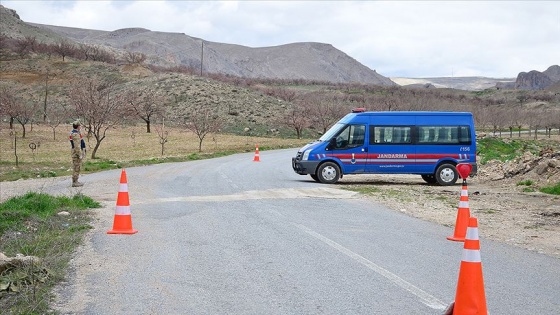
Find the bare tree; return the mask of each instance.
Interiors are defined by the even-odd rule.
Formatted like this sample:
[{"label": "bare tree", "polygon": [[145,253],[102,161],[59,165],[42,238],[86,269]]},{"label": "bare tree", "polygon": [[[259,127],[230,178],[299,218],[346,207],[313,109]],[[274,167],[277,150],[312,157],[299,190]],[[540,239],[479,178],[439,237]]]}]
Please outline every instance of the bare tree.
[{"label": "bare tree", "polygon": [[310,120],[308,116],[309,114],[309,104],[304,102],[300,102],[292,106],[288,109],[281,123],[290,128],[293,128],[296,132],[297,139],[301,139],[303,130],[310,126]]},{"label": "bare tree", "polygon": [[105,62],[110,63],[114,58],[112,54],[101,47],[99,46],[92,46],[90,55],[92,60],[95,61]]},{"label": "bare tree", "polygon": [[85,44],[80,44],[77,49],[83,59],[86,60],[86,61],[90,59],[92,50],[93,50],[92,46]]},{"label": "bare tree", "polygon": [[65,56],[70,56],[75,52],[75,48],[73,44],[66,40],[62,40],[55,44],[54,47],[54,52],[61,56],[63,61],[65,61]]},{"label": "bare tree", "polygon": [[91,155],[92,160],[96,158],[96,154],[103,140],[105,139],[107,130],[119,124],[124,118],[123,108],[127,101],[125,97],[115,91],[116,81],[104,81],[94,78],[87,78],[78,82],[72,87],[69,93],[70,101],[74,106],[79,117],[83,118],[85,122],[86,131],[94,137],[96,141],[94,148]]},{"label": "bare tree", "polygon": [[335,96],[325,97],[318,93],[310,93],[303,96],[303,102],[305,102],[304,108],[307,108],[311,110],[309,114],[312,124],[317,126],[322,133],[325,133],[330,126],[340,118],[340,113],[342,105],[339,99]]},{"label": "bare tree", "polygon": [[37,103],[31,102],[26,103],[23,99],[18,96],[16,96],[16,92],[14,90],[4,86],[0,94],[0,113],[9,117],[10,119],[10,129],[13,129],[13,122],[16,121],[22,126],[22,138],[25,138],[26,134],[26,125],[31,122],[38,108]]},{"label": "bare tree", "polygon": [[50,106],[46,112],[46,124],[52,129],[53,133],[53,140],[56,140],[56,128],[63,122],[70,118],[68,109],[63,105],[59,105],[57,106]]},{"label": "bare tree", "polygon": [[22,126],[22,138],[25,138],[26,134],[26,124],[27,124],[32,121],[34,115],[37,111],[38,106],[36,102],[31,102],[27,104],[21,102],[18,107],[19,109],[17,112],[16,116],[14,117],[17,122]]},{"label": "bare tree", "polygon": [[37,51],[37,47],[38,43],[36,39],[36,37],[32,36],[26,36],[24,40],[28,43],[28,47],[31,52],[35,52]]},{"label": "bare tree", "polygon": [[21,102],[17,96],[15,91],[11,88],[7,87],[3,87],[0,91],[0,116],[7,116],[9,119],[9,129],[13,129],[13,123],[20,110],[20,104]]},{"label": "bare tree", "polygon": [[53,45],[51,45],[44,43],[37,43],[36,47],[36,51],[39,53],[47,55],[48,59],[50,60],[51,57],[54,52],[54,48]]},{"label": "bare tree", "polygon": [[21,58],[25,57],[31,50],[31,43],[26,39],[17,39],[15,43],[15,51],[20,57]]},{"label": "bare tree", "polygon": [[168,142],[168,137],[169,133],[166,129],[165,131],[165,124],[163,119],[162,124],[162,126],[161,127],[157,126],[155,127],[158,134],[159,140],[161,147],[161,154],[163,157],[164,153],[164,147],[167,142]]},{"label": "bare tree", "polygon": [[146,58],[147,58],[145,54],[138,52],[134,52],[128,51],[125,57],[127,63],[132,64],[141,64],[145,62]]},{"label": "bare tree", "polygon": [[151,134],[151,122],[154,116],[162,114],[164,106],[166,101],[164,97],[155,90],[149,88],[145,88],[137,92],[135,91],[131,92],[130,103],[133,112],[143,120],[146,124],[146,132]]},{"label": "bare tree", "polygon": [[210,107],[204,106],[190,114],[190,116],[186,118],[186,128],[196,134],[199,140],[199,152],[202,152],[202,144],[205,137],[209,134],[218,132],[222,126],[222,121],[214,113]]}]

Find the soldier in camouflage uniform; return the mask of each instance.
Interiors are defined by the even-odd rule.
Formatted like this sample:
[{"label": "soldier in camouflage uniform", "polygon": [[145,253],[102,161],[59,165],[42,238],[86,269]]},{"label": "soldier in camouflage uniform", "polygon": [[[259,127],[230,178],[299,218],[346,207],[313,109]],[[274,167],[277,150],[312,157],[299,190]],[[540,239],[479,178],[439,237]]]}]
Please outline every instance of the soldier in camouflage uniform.
[{"label": "soldier in camouflage uniform", "polygon": [[84,184],[78,181],[80,171],[83,158],[85,157],[85,143],[80,132],[81,123],[78,121],[73,122],[73,129],[70,134],[71,152],[72,160],[73,164],[72,187],[80,187]]}]

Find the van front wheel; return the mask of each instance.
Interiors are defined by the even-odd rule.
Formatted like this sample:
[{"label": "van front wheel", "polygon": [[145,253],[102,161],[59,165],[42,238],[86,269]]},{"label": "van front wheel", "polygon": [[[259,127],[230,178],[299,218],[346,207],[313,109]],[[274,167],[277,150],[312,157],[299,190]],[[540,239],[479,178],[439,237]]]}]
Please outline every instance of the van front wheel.
[{"label": "van front wheel", "polygon": [[435,177],[439,185],[446,186],[454,185],[456,182],[458,178],[458,173],[454,165],[450,164],[441,164],[437,169],[435,175]]},{"label": "van front wheel", "polygon": [[330,162],[326,162],[322,164],[318,168],[317,172],[317,176],[320,182],[322,183],[329,184],[333,184],[337,182],[340,177],[340,169],[336,163]]}]

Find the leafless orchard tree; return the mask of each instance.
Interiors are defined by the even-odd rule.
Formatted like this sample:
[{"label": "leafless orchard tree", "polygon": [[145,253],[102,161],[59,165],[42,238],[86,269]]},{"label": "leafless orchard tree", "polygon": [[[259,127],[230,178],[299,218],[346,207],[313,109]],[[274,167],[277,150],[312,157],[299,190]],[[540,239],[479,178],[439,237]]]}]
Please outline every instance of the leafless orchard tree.
[{"label": "leafless orchard tree", "polygon": [[491,113],[489,106],[476,106],[478,107],[474,107],[472,111],[475,122],[475,124],[480,130],[485,131],[488,126],[489,128],[490,122],[490,111]]},{"label": "leafless orchard tree", "polygon": [[13,88],[7,87],[3,87],[0,93],[0,114],[10,117],[10,129],[13,129],[13,122],[16,121],[22,126],[22,138],[25,138],[26,134],[26,125],[32,121],[37,111],[37,103],[23,99]]},{"label": "leafless orchard tree", "polygon": [[91,50],[90,57],[93,61],[97,61],[109,63],[113,61],[114,61],[114,57],[111,53],[99,46],[92,46]]},{"label": "leafless orchard tree", "polygon": [[295,130],[297,138],[301,140],[303,130],[311,125],[309,114],[310,110],[309,105],[310,104],[303,101],[300,101],[288,108],[281,122],[284,125]]},{"label": "leafless orchard tree", "polygon": [[25,138],[26,134],[26,125],[33,121],[34,116],[37,112],[38,107],[38,103],[31,101],[26,102],[21,100],[18,107],[19,109],[15,117],[14,117],[17,122],[22,126],[22,138]]},{"label": "leafless orchard tree", "polygon": [[17,96],[13,88],[9,87],[3,87],[0,91],[0,116],[7,116],[9,119],[9,129],[13,129],[13,125],[15,117],[19,114],[21,101]]},{"label": "leafless orchard tree", "polygon": [[71,56],[75,51],[75,46],[68,41],[66,40],[62,40],[60,41],[54,45],[53,49],[55,53],[62,57],[62,60],[65,61],[65,57],[67,56]]},{"label": "leafless orchard tree", "polygon": [[161,147],[161,154],[163,157],[164,153],[164,149],[165,145],[168,141],[168,139],[169,131],[165,129],[165,123],[163,119],[161,127],[157,126],[155,127],[156,131],[158,134],[159,140]]},{"label": "leafless orchard tree", "polygon": [[74,106],[77,115],[85,120],[86,131],[92,134],[96,142],[93,150],[90,157],[95,160],[97,151],[105,138],[107,130],[119,124],[126,116],[123,110],[128,102],[125,96],[115,91],[116,81],[103,81],[96,78],[88,78],[81,80],[71,87],[69,93],[70,103]]},{"label": "leafless orchard tree", "polygon": [[140,64],[144,63],[147,58],[145,54],[138,52],[136,52],[128,51],[125,57],[126,62],[130,64]]},{"label": "leafless orchard tree", "polygon": [[501,136],[502,127],[506,125],[507,124],[506,119],[507,121],[507,117],[504,117],[501,112],[502,111],[499,107],[494,105],[495,106],[489,106],[489,117],[488,117],[490,125],[491,125],[493,134],[494,134],[494,137],[498,131],[500,138]]},{"label": "leafless orchard tree", "polygon": [[340,98],[333,96],[323,96],[318,93],[310,93],[302,97],[304,98],[303,102],[307,102],[307,105],[303,106],[306,108],[310,108],[311,112],[308,114],[313,125],[318,127],[323,135],[330,126],[341,118],[341,112],[343,108]]},{"label": "leafless orchard tree", "polygon": [[154,117],[163,114],[165,106],[167,100],[160,92],[160,91],[148,88],[143,89],[138,91],[132,91],[130,95],[130,104],[132,111],[146,123],[146,132],[151,134],[151,123]]},{"label": "leafless orchard tree", "polygon": [[186,128],[196,134],[199,140],[199,152],[202,152],[202,144],[205,137],[209,134],[218,132],[222,127],[222,122],[219,117],[217,117],[209,106],[203,106],[203,107],[193,111],[188,117],[185,117],[186,124]]},{"label": "leafless orchard tree", "polygon": [[27,36],[23,39],[19,39],[15,41],[15,50],[21,58],[25,57],[29,52],[35,52],[37,47],[37,42],[35,37],[29,36]]},{"label": "leafless orchard tree", "polygon": [[52,129],[53,133],[53,140],[56,140],[56,129],[62,122],[66,121],[71,118],[69,114],[68,108],[63,104],[56,104],[56,105],[48,107],[48,109],[45,113],[46,115],[46,119],[45,123]]},{"label": "leafless orchard tree", "polygon": [[90,59],[92,50],[93,49],[92,46],[85,44],[79,44],[77,48],[78,51],[82,58],[86,61]]}]

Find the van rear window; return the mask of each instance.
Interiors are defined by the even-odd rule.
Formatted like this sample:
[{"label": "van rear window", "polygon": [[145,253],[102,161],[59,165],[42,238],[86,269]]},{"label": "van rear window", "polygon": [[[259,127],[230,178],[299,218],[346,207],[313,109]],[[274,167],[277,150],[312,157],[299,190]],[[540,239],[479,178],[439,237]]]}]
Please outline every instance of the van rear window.
[{"label": "van rear window", "polygon": [[470,144],[472,139],[469,126],[372,126],[370,129],[370,144],[410,144],[414,143],[421,144]]},{"label": "van rear window", "polygon": [[470,130],[468,126],[418,126],[418,144],[463,144],[471,142],[471,137]]}]

